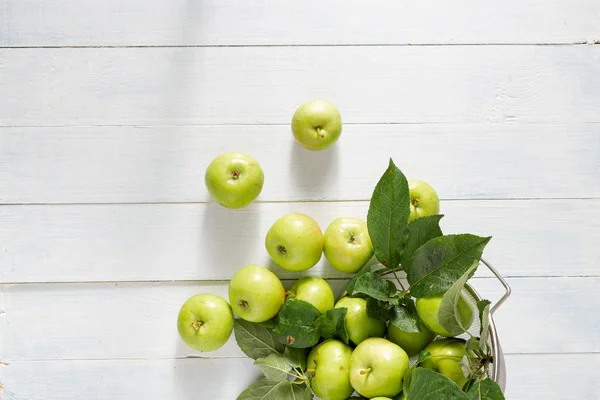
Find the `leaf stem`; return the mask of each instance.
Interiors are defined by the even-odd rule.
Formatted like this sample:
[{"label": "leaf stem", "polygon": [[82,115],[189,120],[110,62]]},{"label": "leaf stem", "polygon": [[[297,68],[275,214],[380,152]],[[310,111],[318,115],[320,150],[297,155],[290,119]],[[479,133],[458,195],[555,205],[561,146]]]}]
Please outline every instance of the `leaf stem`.
[{"label": "leaf stem", "polygon": [[402,288],[403,292],[406,292],[406,290],[404,286],[400,280],[397,274],[395,269],[392,270],[394,276],[401,288]]}]

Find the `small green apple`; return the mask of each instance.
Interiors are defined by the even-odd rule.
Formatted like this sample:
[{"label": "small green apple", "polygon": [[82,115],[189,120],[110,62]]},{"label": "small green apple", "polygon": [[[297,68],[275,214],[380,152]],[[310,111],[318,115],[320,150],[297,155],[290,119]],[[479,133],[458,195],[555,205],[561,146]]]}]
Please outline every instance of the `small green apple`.
[{"label": "small green apple", "polygon": [[465,341],[456,337],[451,339],[436,339],[423,350],[432,354],[419,365],[422,367],[434,370],[446,376],[455,382],[458,386],[462,388],[469,378],[464,375],[461,365],[461,361],[466,354]]},{"label": "small green apple", "polygon": [[311,377],[311,388],[318,397],[324,400],[344,400],[354,392],[349,380],[350,366],[350,362],[352,350],[349,346],[338,340],[327,340],[314,347],[309,354],[307,360],[307,371]]},{"label": "small green apple", "polygon": [[225,207],[234,209],[246,207],[255,200],[262,190],[264,179],[264,175],[261,167],[257,161],[249,155],[238,152],[228,152],[220,155],[213,159],[206,169],[205,176],[205,184],[211,196],[220,204]]},{"label": "small green apple", "polygon": [[311,100],[301,105],[295,112],[292,118],[292,132],[296,140],[305,148],[311,150],[322,150],[327,148],[337,141],[342,131],[342,122],[340,114],[336,107],[332,104],[323,100]]},{"label": "small green apple", "polygon": [[178,315],[177,324],[178,332],[184,342],[190,347],[196,350],[204,352],[213,351],[223,346],[228,340],[233,330],[234,320],[232,310],[226,300],[219,296],[211,294],[197,294],[187,299],[181,307]]},{"label": "small green apple", "polygon": [[340,271],[348,273],[355,273],[370,260],[373,254],[373,246],[369,234],[366,222],[358,218],[348,217],[340,217],[333,220],[326,229],[324,235],[324,254],[329,263],[335,268]]},{"label": "small green apple", "polygon": [[425,182],[420,180],[409,180],[408,183],[411,203],[410,206],[410,211],[409,222],[417,218],[427,216],[434,215],[439,213],[439,198],[437,193],[432,186]]},{"label": "small green apple", "polygon": [[351,357],[350,380],[353,388],[362,396],[369,398],[380,396],[381,397],[393,397],[397,395],[402,391],[404,375],[409,368],[409,357],[402,348],[386,339],[380,338],[368,338],[359,344],[354,350]]},{"label": "small green apple", "polygon": [[371,337],[381,337],[385,336],[386,330],[386,326],[385,322],[369,317],[367,313],[367,301],[363,298],[344,296],[335,304],[334,308],[347,308],[345,319],[345,323],[349,338],[353,343],[358,344]]},{"label": "small green apple", "polygon": [[289,291],[288,297],[306,301],[310,303],[318,309],[321,313],[325,313],[329,309],[333,308],[335,299],[333,292],[329,284],[323,278],[315,276],[307,276],[299,279],[293,283]]},{"label": "small green apple", "polygon": [[[440,324],[438,316],[439,310],[443,295],[436,296],[417,299],[416,304],[417,313],[425,325],[434,333],[441,336],[452,337],[453,335],[449,332]],[[473,307],[464,294],[461,294],[458,302],[458,309],[462,324],[465,329],[469,329],[473,322],[474,318],[474,312]]]},{"label": "small green apple", "polygon": [[398,345],[406,351],[409,356],[418,355],[420,351],[433,341],[436,335],[427,328],[424,323],[421,322],[419,326],[421,332],[409,332],[401,329],[390,323],[388,326],[387,335],[387,339]]},{"label": "small green apple", "polygon": [[242,319],[257,323],[266,321],[274,317],[279,311],[285,300],[285,290],[279,278],[272,272],[266,268],[256,265],[248,265],[241,268],[233,275],[229,284],[229,300],[234,312],[239,315]]},{"label": "small green apple", "polygon": [[281,217],[273,223],[266,235],[265,244],[267,251],[272,258],[278,265],[287,270],[294,271],[303,271],[312,268],[321,258],[324,245],[324,238],[321,230],[317,222],[307,215],[300,213],[290,213]]}]

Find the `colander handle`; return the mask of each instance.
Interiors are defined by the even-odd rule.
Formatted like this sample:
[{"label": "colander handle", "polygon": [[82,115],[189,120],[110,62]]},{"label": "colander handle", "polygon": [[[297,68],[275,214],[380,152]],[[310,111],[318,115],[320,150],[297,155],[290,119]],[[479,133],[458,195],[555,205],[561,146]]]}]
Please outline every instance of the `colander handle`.
[{"label": "colander handle", "polygon": [[501,305],[507,300],[511,293],[511,288],[508,283],[494,267],[488,262],[481,257],[481,262],[492,272],[505,288],[505,293],[496,303],[490,310],[490,314],[494,314]]}]

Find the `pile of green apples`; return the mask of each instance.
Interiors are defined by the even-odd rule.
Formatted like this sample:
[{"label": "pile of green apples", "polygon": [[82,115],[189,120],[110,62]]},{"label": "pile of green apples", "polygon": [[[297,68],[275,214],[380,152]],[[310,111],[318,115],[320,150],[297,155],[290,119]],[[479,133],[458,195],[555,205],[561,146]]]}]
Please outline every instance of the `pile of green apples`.
[{"label": "pile of green apples", "polygon": [[[441,237],[438,194],[430,184],[417,180],[406,180],[390,159],[390,165],[375,188],[367,221],[353,216],[341,216],[333,220],[324,231],[312,217],[296,212],[281,216],[272,225],[265,236],[265,249],[275,263],[286,271],[303,272],[315,266],[323,256],[332,267],[349,276],[346,291],[336,298],[330,284],[320,276],[300,276],[287,290],[274,272],[260,265],[248,264],[238,269],[229,282],[228,301],[216,294],[203,293],[192,296],[181,307],[177,321],[178,334],[189,347],[202,352],[216,351],[229,340],[233,332],[240,349],[254,361],[266,377],[251,385],[238,396],[238,400],[267,399],[312,399],[314,394],[323,400],[365,399],[464,399],[504,399],[497,387],[482,392],[482,385],[490,383],[480,371],[473,373],[466,364],[469,347],[467,340],[446,329],[448,318],[440,322],[450,290],[414,299],[398,277],[399,266],[386,266],[390,258],[402,259],[400,250],[390,253],[378,249],[395,234],[384,235],[371,226],[370,218],[376,221],[377,208],[390,207],[390,216],[395,208],[380,191],[389,187],[390,194],[408,192],[403,209],[408,210],[390,219],[398,222],[399,238],[407,243],[401,249],[413,247],[416,255],[419,242],[408,235],[411,227],[425,226],[418,232],[438,232],[420,240],[424,242]],[[264,174],[259,162],[245,153],[225,153],[215,158],[206,168],[205,183],[213,199],[224,207],[235,209],[248,206],[257,198],[263,188]],[[322,150],[334,144],[342,134],[341,114],[330,102],[314,100],[300,106],[293,115],[291,129],[297,142],[308,150]],[[454,303],[455,320],[466,334],[475,320],[476,310],[457,285]],[[464,270],[462,285],[473,275],[476,265]],[[445,397],[435,392],[453,394],[448,382],[460,389],[456,397]],[[448,388],[441,392],[435,387],[441,378]],[[398,183],[406,182],[406,188],[392,189]],[[474,386],[480,392],[479,397],[472,395]],[[384,278],[393,274],[397,282]],[[476,255],[470,263],[480,260]],[[472,348],[483,350],[479,344]]]}]

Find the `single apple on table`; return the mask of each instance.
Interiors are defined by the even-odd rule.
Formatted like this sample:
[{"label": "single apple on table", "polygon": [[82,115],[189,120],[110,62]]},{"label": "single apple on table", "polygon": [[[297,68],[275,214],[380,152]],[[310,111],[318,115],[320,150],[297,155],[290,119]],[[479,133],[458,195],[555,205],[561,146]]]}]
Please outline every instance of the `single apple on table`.
[{"label": "single apple on table", "polygon": [[211,196],[220,204],[225,207],[235,209],[246,207],[256,199],[262,190],[264,179],[264,175],[260,164],[253,158],[245,153],[235,152],[228,152],[220,155],[213,159],[206,169],[205,176],[205,184]]},{"label": "single apple on table", "polygon": [[313,348],[309,354],[307,360],[307,371],[310,376],[311,382],[311,388],[318,397],[323,400],[346,400],[354,391],[350,383],[349,372],[350,374],[350,362],[352,351],[351,347],[338,340],[331,339],[323,342]]},{"label": "single apple on table", "polygon": [[270,256],[278,265],[287,270],[294,271],[303,271],[312,268],[321,258],[323,252],[324,238],[321,229],[317,222],[306,214],[298,213],[290,213],[281,217],[273,223],[266,235],[265,242],[265,246]]},{"label": "single apple on table", "polygon": [[373,337],[381,337],[385,336],[386,330],[386,326],[385,322],[369,317],[367,313],[367,301],[362,298],[346,296],[338,300],[333,308],[347,308],[345,319],[346,329],[350,340],[355,344],[359,344],[368,338]]},{"label": "single apple on table", "polygon": [[219,296],[211,294],[197,294],[187,299],[183,304],[180,309],[177,320],[177,326],[178,332],[182,339],[189,347],[202,352],[206,352],[213,351],[223,346],[228,340],[233,330],[234,320],[232,310],[226,300]]},{"label": "single apple on table", "polygon": [[461,361],[466,354],[465,342],[463,339],[453,338],[451,339],[436,339],[423,350],[432,354],[419,365],[422,367],[431,369],[442,374],[449,378],[462,388],[469,378],[464,375],[461,365]]},{"label": "single apple on table", "polygon": [[[417,314],[425,325],[434,333],[441,336],[452,337],[453,335],[449,332],[440,324],[438,315],[443,296],[442,294],[436,296],[420,298],[416,301]],[[457,306],[463,327],[468,330],[473,322],[475,313],[472,305],[463,293],[460,294]]]},{"label": "single apple on table", "polygon": [[337,141],[342,131],[342,122],[340,114],[336,107],[329,102],[322,100],[311,100],[301,105],[295,112],[292,118],[292,132],[296,140],[305,148],[311,150],[322,150],[327,148]]},{"label": "single apple on table", "polygon": [[279,311],[285,300],[285,290],[279,278],[271,271],[264,267],[256,265],[248,265],[241,268],[233,275],[229,284],[229,299],[233,311],[243,319],[252,322],[258,323],[266,321],[274,317]]},{"label": "single apple on table", "polygon": [[433,187],[426,182],[419,180],[409,180],[408,182],[411,205],[410,203],[410,211],[409,222],[417,218],[427,216],[434,215],[439,213],[439,198],[437,193]]},{"label": "single apple on table", "polygon": [[397,395],[402,391],[404,376],[409,368],[409,357],[402,348],[386,339],[380,338],[368,338],[359,344],[352,353],[351,360],[350,381],[353,387],[359,395],[369,398],[378,397],[393,397]]},{"label": "single apple on table", "polygon": [[326,229],[324,235],[324,254],[329,263],[335,268],[340,271],[348,273],[355,273],[366,264],[373,255],[373,246],[369,234],[367,224],[363,219],[351,217],[340,217],[333,220]]},{"label": "single apple on table", "polygon": [[335,299],[330,285],[323,278],[315,276],[307,276],[299,279],[292,284],[289,291],[288,297],[306,301],[310,303],[318,309],[321,313],[325,313],[329,309],[333,308]]},{"label": "single apple on table", "polygon": [[387,331],[387,339],[398,345],[406,351],[409,356],[418,355],[427,345],[433,341],[436,335],[432,331],[428,329],[422,321],[420,321],[419,327],[421,332],[410,332],[401,329],[391,323],[389,323]]}]

